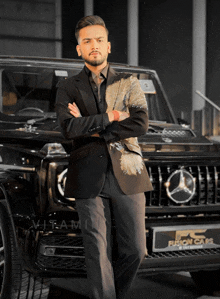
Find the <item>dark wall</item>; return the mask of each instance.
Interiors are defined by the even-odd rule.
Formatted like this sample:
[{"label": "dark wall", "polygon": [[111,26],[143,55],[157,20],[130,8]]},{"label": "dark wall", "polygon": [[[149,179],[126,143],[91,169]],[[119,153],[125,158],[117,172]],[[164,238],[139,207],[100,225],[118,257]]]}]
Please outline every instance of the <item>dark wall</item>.
[{"label": "dark wall", "polygon": [[177,116],[180,117],[182,110],[186,119],[190,120],[191,109],[192,105],[191,99],[192,65],[192,0],[186,0],[183,1],[169,0],[164,1],[160,0],[150,0],[146,1],[140,0],[140,30],[139,65],[147,66],[156,70],[164,86],[168,96]]},{"label": "dark wall", "polygon": [[75,0],[65,0],[63,1],[62,2],[62,26],[63,46],[62,50],[63,54],[63,58],[78,58],[76,51],[76,48],[77,42],[75,38],[75,27],[79,19],[83,17],[84,15],[84,8],[83,1]]},{"label": "dark wall", "polygon": [[[139,17],[140,21],[139,26],[139,65],[149,67],[157,70],[177,117],[180,117],[182,110],[186,119],[190,122],[190,117],[192,104],[191,99],[192,65],[192,0],[177,1],[175,0],[168,0],[164,1],[160,0],[139,0]],[[112,52],[109,57],[109,62],[116,62],[127,63],[127,0],[111,0],[107,1],[99,0],[94,0],[94,14],[100,15],[105,21],[110,33],[109,39],[112,45]],[[76,44],[74,33],[74,29],[77,22],[84,14],[83,1],[75,0],[65,0],[63,3],[63,57],[68,58],[78,58],[75,50]]]},{"label": "dark wall", "polygon": [[107,27],[109,31],[109,39],[111,43],[112,48],[112,52],[109,56],[109,61],[112,62],[127,63],[127,0],[119,0],[121,1],[115,0],[106,1],[100,0],[94,0],[94,13],[102,17],[105,21]]},{"label": "dark wall", "polygon": [[[94,0],[94,14],[96,14],[103,18],[109,31],[109,40],[112,46],[112,52],[109,56],[109,61],[112,62],[127,63],[127,17],[126,6],[127,0],[110,0],[112,1]],[[84,16],[84,8],[83,1],[75,0],[64,0],[63,3],[63,19],[62,23],[63,43],[63,58],[78,58],[77,54],[75,49],[77,44],[74,33],[76,24],[77,24],[78,20]]]}]

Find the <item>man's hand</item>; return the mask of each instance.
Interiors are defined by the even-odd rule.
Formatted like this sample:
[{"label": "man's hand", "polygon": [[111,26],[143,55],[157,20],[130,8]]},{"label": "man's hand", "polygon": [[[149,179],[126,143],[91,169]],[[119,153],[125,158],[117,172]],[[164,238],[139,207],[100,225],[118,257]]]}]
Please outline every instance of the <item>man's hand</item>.
[{"label": "man's hand", "polygon": [[68,106],[70,112],[73,116],[77,118],[77,117],[81,117],[81,114],[79,109],[75,103],[73,101],[73,104],[69,103]]},{"label": "man's hand", "polygon": [[[116,110],[119,114],[119,120],[117,121],[121,121],[129,117],[130,116],[129,113]],[[111,112],[108,112],[109,121],[112,122],[114,121],[114,114],[111,110]]]}]

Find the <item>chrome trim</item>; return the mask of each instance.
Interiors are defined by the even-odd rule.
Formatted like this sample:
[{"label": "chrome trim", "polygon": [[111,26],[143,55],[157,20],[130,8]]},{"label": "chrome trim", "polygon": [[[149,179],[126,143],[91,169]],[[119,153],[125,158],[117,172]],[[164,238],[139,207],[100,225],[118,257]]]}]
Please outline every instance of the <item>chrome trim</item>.
[{"label": "chrome trim", "polygon": [[217,203],[218,189],[218,174],[216,166],[214,168],[214,201],[215,205]]},{"label": "chrome trim", "polygon": [[210,184],[211,178],[209,170],[207,166],[206,166],[205,170],[206,168],[206,189],[205,187],[206,191],[206,205],[208,202],[208,195],[211,190],[210,189]]},{"label": "chrome trim", "polygon": [[0,164],[0,171],[3,170],[3,171],[7,170],[14,171],[32,172],[36,172],[36,168],[33,166],[20,166],[14,165]]},{"label": "chrome trim", "polygon": [[158,166],[158,174],[159,178],[158,176],[159,182],[159,206],[161,206],[161,202],[162,198],[161,199],[162,191],[162,186],[163,180],[162,175],[161,168],[162,167]]},{"label": "chrome trim", "polygon": [[83,251],[84,247],[80,246],[73,246],[75,247],[67,246],[61,246],[45,245],[41,245],[39,251],[39,253],[45,256],[61,257],[66,258],[83,258],[84,260],[85,256],[83,255],[75,255],[65,254],[67,255],[63,254],[56,254],[55,252],[52,254],[48,254],[46,253],[46,249],[50,248],[53,249],[82,249]]},{"label": "chrome trim", "polygon": [[201,201],[202,185],[202,178],[201,169],[199,165],[197,168],[198,172],[197,181],[198,179],[197,189],[198,187],[197,191],[198,189],[197,193],[198,191],[198,203],[199,205]]},{"label": "chrome trim", "polygon": [[[151,165],[150,167],[149,165],[148,172],[151,183],[153,183],[153,178]],[[149,195],[150,199],[149,197],[150,205],[149,203],[150,207],[152,204],[152,200],[153,200],[152,196],[152,192],[149,192]]]}]

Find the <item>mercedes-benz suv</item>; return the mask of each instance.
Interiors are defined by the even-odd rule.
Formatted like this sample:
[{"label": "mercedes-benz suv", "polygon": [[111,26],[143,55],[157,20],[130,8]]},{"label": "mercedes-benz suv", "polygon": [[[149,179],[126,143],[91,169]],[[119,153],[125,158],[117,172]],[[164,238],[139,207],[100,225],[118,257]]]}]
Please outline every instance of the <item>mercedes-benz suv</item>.
[{"label": "mercedes-benz suv", "polygon": [[[83,62],[79,60],[9,57],[0,57],[0,236],[0,298],[20,299],[25,298],[47,298],[50,286],[50,277],[86,277],[86,271],[83,242],[74,198],[64,198],[64,192],[71,141],[65,140],[61,133],[54,108],[55,104],[57,83],[80,72],[83,67]],[[154,190],[146,194],[146,212],[145,217],[147,242],[147,254],[138,272],[150,274],[165,271],[189,271],[197,285],[206,289],[207,293],[219,288],[220,270],[220,158],[219,144],[198,135],[187,126],[178,123],[156,72],[150,69],[117,64],[111,66],[119,72],[131,73],[139,79],[149,107],[149,131],[138,139]]]}]

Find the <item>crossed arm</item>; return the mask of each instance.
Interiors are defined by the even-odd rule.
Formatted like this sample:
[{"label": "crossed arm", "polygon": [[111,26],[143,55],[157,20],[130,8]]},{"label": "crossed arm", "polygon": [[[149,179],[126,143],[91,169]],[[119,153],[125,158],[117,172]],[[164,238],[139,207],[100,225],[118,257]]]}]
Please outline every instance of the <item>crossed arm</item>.
[{"label": "crossed arm", "polygon": [[[70,113],[75,117],[81,117],[81,114],[79,109],[75,103],[71,104],[70,102],[68,105],[68,106]],[[116,110],[119,114],[119,120],[117,121],[121,121],[129,117],[129,114],[126,112],[124,112]],[[108,115],[109,121],[112,122],[114,121],[114,114],[112,111],[107,113]]]},{"label": "crossed arm", "polygon": [[[68,105],[68,108],[70,112],[73,116],[77,118],[82,116],[81,115],[81,114],[79,109],[75,103],[71,104],[70,102]],[[119,114],[119,120],[117,121],[121,121],[129,117],[129,114],[126,112],[117,111]],[[108,114],[109,121],[112,122],[114,121],[114,114],[115,113],[111,112],[106,113]],[[96,133],[90,136],[94,137],[99,137],[101,136],[97,133]]]},{"label": "crossed arm", "polygon": [[88,115],[86,109],[81,111],[81,108],[84,109],[84,102],[80,100],[77,102],[80,97],[74,87],[66,81],[59,86],[57,93],[56,109],[63,136],[67,139],[71,139],[81,137],[92,137],[90,136],[102,137],[108,143],[113,142],[132,137],[137,137],[145,134],[148,126],[148,117],[146,99],[136,78],[132,78],[125,84],[129,83],[129,99],[128,104],[129,112],[124,112],[117,110],[115,110],[100,114],[94,114],[94,109],[92,114]]}]

